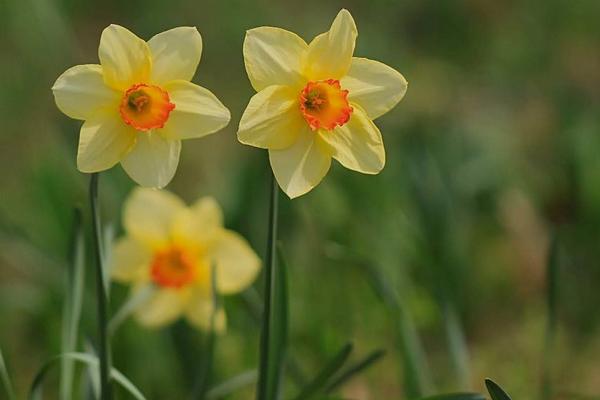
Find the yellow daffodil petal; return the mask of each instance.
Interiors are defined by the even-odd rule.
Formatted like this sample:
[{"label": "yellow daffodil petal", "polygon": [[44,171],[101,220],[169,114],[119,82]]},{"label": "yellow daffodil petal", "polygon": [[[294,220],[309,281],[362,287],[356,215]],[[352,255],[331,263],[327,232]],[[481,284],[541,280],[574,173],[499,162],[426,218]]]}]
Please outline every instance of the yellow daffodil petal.
[{"label": "yellow daffodil petal", "polygon": [[125,203],[123,214],[123,224],[126,232],[134,238],[151,247],[155,248],[162,245],[168,241],[174,218],[186,207],[181,199],[170,192],[138,187],[130,194]]},{"label": "yellow daffodil petal", "polygon": [[162,188],[168,184],[172,179],[176,171],[179,160],[181,145],[180,140],[171,140],[163,138],[157,131],[152,131],[148,132],[138,132],[135,145],[121,162],[122,167],[133,180],[139,184],[146,187]]},{"label": "yellow daffodil petal", "polygon": [[165,138],[181,140],[183,139],[198,138],[215,132],[223,128],[229,123],[230,117],[230,112],[218,99],[215,95],[205,88],[196,85],[190,82],[178,80],[167,83],[163,87],[169,94],[171,102],[175,103],[175,108],[170,112],[169,118],[161,132]]},{"label": "yellow daffodil petal", "polygon": [[323,142],[317,134],[313,132],[307,126],[300,133],[295,143],[288,148],[281,150],[269,150],[269,157],[271,166],[276,179],[282,190],[291,198],[297,197],[306,193],[316,186],[323,179],[330,167],[331,161],[331,155],[329,150],[327,144]]},{"label": "yellow daffodil petal", "polygon": [[186,208],[179,212],[175,218],[173,226],[173,236],[176,241],[195,243],[201,247],[205,247],[218,238],[217,237],[218,233],[222,230],[223,222],[223,215],[220,207],[213,197],[203,197],[189,208]]},{"label": "yellow daffodil petal", "polygon": [[218,239],[209,251],[209,257],[216,263],[216,283],[218,292],[224,294],[230,294],[239,292],[251,285],[259,271],[260,267],[260,260],[248,243],[242,236],[232,231],[223,230],[220,234]]},{"label": "yellow daffodil petal", "polygon": [[110,270],[110,274],[113,279],[120,282],[134,282],[144,280],[148,277],[148,271],[152,256],[150,248],[144,245],[140,242],[132,238],[126,236],[118,240],[114,246],[111,255]]},{"label": "yellow daffodil petal", "polygon": [[84,120],[89,118],[98,111],[112,107],[117,108],[121,96],[119,92],[105,85],[101,65],[80,65],[70,68],[59,77],[52,88],[56,103],[58,107],[63,113],[72,118],[77,119]]},{"label": "yellow daffodil petal", "polygon": [[140,324],[150,327],[161,327],[174,321],[182,315],[189,300],[189,291],[185,290],[171,289],[160,289],[151,294],[149,299],[139,306],[135,314],[136,318]]},{"label": "yellow daffodil petal", "polygon": [[318,131],[321,138],[330,145],[333,150],[333,158],[340,162],[346,168],[367,174],[377,174],[382,170],[385,164],[385,153],[382,136],[379,130],[362,109],[357,104],[352,104],[354,110],[350,119],[345,125],[336,128],[332,131]]},{"label": "yellow daffodil petal", "polygon": [[165,83],[172,80],[183,80],[190,81],[193,77],[200,61],[202,50],[202,41],[199,31],[194,27],[178,27],[173,29],[157,34],[148,41],[148,45],[152,54],[152,67],[151,78],[152,82],[159,84]]},{"label": "yellow daffodil petal", "polygon": [[335,18],[329,31],[318,36],[310,43],[306,57],[304,67],[305,75],[311,80],[334,79],[339,79],[345,75],[350,67],[356,39],[358,35],[357,29],[354,21],[350,13],[346,10],[342,9]]},{"label": "yellow daffodil petal", "polygon": [[135,131],[130,127],[124,124],[117,113],[113,113],[101,112],[90,117],[83,125],[80,131],[79,143],[77,157],[77,166],[80,171],[89,173],[102,171],[111,168],[121,160],[129,150],[135,142]]},{"label": "yellow daffodil petal", "polygon": [[125,90],[134,84],[148,81],[152,67],[151,56],[150,50],[146,42],[122,26],[112,24],[103,31],[101,36],[99,48],[99,58],[103,69],[104,79],[107,85],[119,90]]},{"label": "yellow daffodil petal", "polygon": [[275,149],[280,149],[288,147],[294,143],[300,131],[305,127],[306,123],[302,117],[298,102],[298,94],[289,87],[275,85],[263,89],[252,97],[240,121],[238,133],[238,140],[242,143],[262,148]]},{"label": "yellow daffodil petal", "polygon": [[367,59],[354,57],[349,71],[347,75],[341,79],[341,86],[345,89],[349,91],[349,101],[359,104],[365,111],[370,119],[375,119],[389,111],[392,108],[403,98],[406,92],[408,83],[404,77],[398,72],[392,68],[380,62]]},{"label": "yellow daffodil petal", "polygon": [[303,84],[306,80],[302,77],[301,68],[302,58],[308,47],[305,41],[296,34],[283,29],[272,27],[259,27],[247,31],[243,47],[244,62],[250,80],[253,87],[257,92],[271,85],[286,85],[295,87]]},{"label": "yellow daffodil petal", "polygon": [[214,330],[218,333],[223,333],[226,328],[226,316],[223,308],[219,308],[215,313],[213,300],[210,292],[202,288],[192,290],[191,297],[185,308],[185,314],[188,321],[197,327],[206,331],[211,329],[211,320],[214,313]]}]

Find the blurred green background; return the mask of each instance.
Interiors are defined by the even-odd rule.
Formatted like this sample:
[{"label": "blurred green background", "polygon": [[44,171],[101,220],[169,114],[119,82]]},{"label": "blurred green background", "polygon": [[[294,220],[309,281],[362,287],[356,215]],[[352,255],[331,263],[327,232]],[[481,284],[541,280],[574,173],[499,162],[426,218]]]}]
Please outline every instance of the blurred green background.
[{"label": "blurred green background", "polygon": [[[89,223],[86,192],[89,177],[75,170],[75,156],[80,122],[68,119],[55,108],[50,86],[65,69],[76,64],[97,63],[97,46],[102,29],[113,22],[127,27],[144,39],[174,26],[197,26],[204,39],[204,53],[194,81],[212,90],[232,111],[232,122],[225,130],[203,139],[184,142],[179,170],[168,188],[191,203],[200,195],[214,195],[224,207],[227,226],[244,234],[259,254],[264,254],[269,185],[266,152],[238,144],[235,134],[239,118],[253,92],[245,73],[241,51],[245,29],[265,25],[284,27],[308,39],[326,30],[341,7],[350,9],[360,33],[355,54],[384,62],[402,72],[410,83],[407,96],[395,109],[377,121],[386,142],[387,166],[379,176],[364,176],[336,166],[314,191],[292,202],[281,199],[281,238],[290,269],[291,353],[301,373],[310,376],[348,340],[354,341],[357,357],[379,348],[387,349],[386,358],[340,390],[350,399],[398,399],[416,391],[410,360],[424,360],[417,375],[426,394],[460,390],[483,390],[483,377],[491,376],[516,398],[538,398],[544,369],[553,382],[553,398],[571,398],[563,393],[600,394],[600,341],[599,336],[600,264],[600,2],[596,0],[468,0],[274,1],[264,0],[154,1],[0,0],[0,343],[19,391],[24,393],[41,363],[60,351],[61,316],[74,205],[83,205]],[[188,391],[202,336],[182,322],[172,328],[149,331],[128,320],[113,339],[115,364],[152,399],[182,399]],[[257,366],[259,328],[249,313],[246,300],[263,291],[260,279],[251,294],[225,299],[230,329],[217,343],[215,383]],[[134,185],[118,166],[100,178],[103,219],[120,235],[120,204]],[[547,268],[549,245],[553,236],[559,237],[556,340],[548,342]],[[83,335],[95,338],[92,266],[89,262]],[[113,286],[111,306],[113,312],[126,300],[126,287]],[[252,399],[251,387],[234,394],[231,399]],[[57,390],[55,377],[49,381],[48,398]]]}]

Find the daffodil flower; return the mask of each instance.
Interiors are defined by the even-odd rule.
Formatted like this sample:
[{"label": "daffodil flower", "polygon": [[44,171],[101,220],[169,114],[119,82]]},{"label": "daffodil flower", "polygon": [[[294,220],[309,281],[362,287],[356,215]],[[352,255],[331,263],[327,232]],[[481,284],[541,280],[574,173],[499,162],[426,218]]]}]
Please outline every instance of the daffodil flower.
[{"label": "daffodil flower", "polygon": [[204,196],[189,208],[173,193],[145,188],[136,188],[126,201],[123,216],[123,223],[126,235],[118,240],[113,248],[110,272],[113,280],[131,285],[134,294],[150,286],[154,288],[149,299],[138,306],[135,316],[140,323],[147,326],[158,327],[169,323],[182,316],[199,328],[209,329],[211,317],[215,311],[215,330],[222,331],[225,325],[225,315],[222,309],[214,310],[212,286],[212,270],[217,292],[223,295],[234,294],[248,287],[254,280],[260,268],[260,260],[244,238],[238,234],[223,227],[222,211],[214,199]]},{"label": "daffodil flower", "polygon": [[125,28],[117,25],[111,25],[102,32],[99,48],[99,64],[79,65],[69,69],[58,78],[52,89],[59,109],[69,117],[85,121],[80,132],[77,160],[77,168],[83,172],[98,172],[111,168],[119,162],[132,179],[143,186],[154,187],[163,187],[170,182],[177,168],[181,147],[181,140],[200,137],[216,132],[228,124],[230,117],[228,109],[208,90],[190,82],[200,61],[202,49],[202,39],[195,27],[178,27],[156,35],[146,42]]},{"label": "daffodil flower", "polygon": [[399,72],[379,62],[353,56],[357,31],[354,20],[349,12],[343,9],[339,12],[328,32],[318,35],[308,44],[293,32],[273,27],[261,27],[249,30],[245,38],[243,50],[246,69],[252,85],[258,93],[252,97],[239,124],[238,138],[241,143],[268,149],[270,162],[279,186],[291,199],[306,193],[319,183],[329,170],[332,157],[349,169],[368,174],[377,174],[385,165],[385,153],[381,133],[372,121],[393,108],[404,97],[408,83]]}]

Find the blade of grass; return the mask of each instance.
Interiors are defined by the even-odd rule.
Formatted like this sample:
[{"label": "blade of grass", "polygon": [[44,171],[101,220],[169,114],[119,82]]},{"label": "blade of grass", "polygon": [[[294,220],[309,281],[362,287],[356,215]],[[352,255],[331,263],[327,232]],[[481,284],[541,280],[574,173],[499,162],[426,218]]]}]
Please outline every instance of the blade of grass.
[{"label": "blade of grass", "polygon": [[[62,353],[76,352],[80,318],[82,309],[85,272],[84,266],[85,260],[85,238],[82,220],[82,213],[80,209],[76,208],[74,214],[74,218],[72,235],[70,247],[70,261],[66,272],[67,278],[66,280],[65,301],[63,313],[62,334]],[[59,398],[63,400],[68,400],[72,398],[72,394],[74,377],[74,361],[65,357],[61,363],[61,371],[59,387]]]},{"label": "blade of grass", "polygon": [[388,310],[394,323],[402,360],[404,379],[404,390],[407,398],[418,398],[433,391],[433,382],[423,345],[409,311],[397,292],[391,285],[390,281],[384,277],[380,270],[361,254],[346,246],[331,241],[326,250],[326,256],[330,258],[345,262],[349,262],[361,268],[366,274],[373,290]]},{"label": "blade of grass", "polygon": [[98,207],[98,181],[99,177],[98,173],[91,174],[89,192],[92,217],[94,250],[96,269],[95,279],[96,283],[97,311],[98,329],[98,352],[99,352],[101,400],[112,400],[112,392],[109,373],[110,367],[110,351],[108,337],[108,332],[107,309],[108,305],[107,292],[105,285],[105,280],[102,238],[102,230],[100,218],[100,211]]},{"label": "blade of grass", "polygon": [[207,391],[206,396],[206,400],[216,400],[225,397],[246,386],[248,386],[256,382],[258,375],[256,370],[251,370],[242,373],[231,378],[226,381],[221,383]]},{"label": "blade of grass", "polygon": [[553,397],[552,378],[552,357],[556,333],[557,321],[557,312],[559,271],[560,265],[560,250],[557,236],[555,235],[552,239],[549,249],[546,270],[546,281],[547,320],[543,348],[541,378],[541,389],[540,396],[542,400],[548,400]]},{"label": "blade of grass", "polygon": [[329,394],[351,379],[356,375],[362,372],[377,362],[385,356],[385,351],[381,349],[374,351],[362,360],[351,366],[344,371],[341,372],[338,377],[337,377],[328,384],[324,391],[327,394]]},{"label": "blade of grass", "polygon": [[280,397],[287,338],[287,285],[284,268],[278,268],[276,257],[278,206],[279,189],[276,181],[271,171],[271,187],[268,236],[265,263],[265,291],[263,311],[263,324],[261,332],[259,373],[257,388],[257,400],[275,400]]},{"label": "blade of grass", "polygon": [[[260,324],[262,320],[262,306],[260,296],[255,288],[251,287],[242,293],[242,299],[247,310],[255,323]],[[293,383],[299,388],[304,387],[307,382],[306,376],[297,360],[288,351],[286,354],[286,366],[285,371],[290,377]]]},{"label": "blade of grass", "polygon": [[214,352],[216,338],[215,329],[216,318],[220,305],[219,297],[217,292],[216,279],[216,271],[214,262],[211,266],[211,290],[213,307],[210,318],[209,331],[205,343],[203,352],[204,356],[201,361],[192,394],[192,399],[205,399],[206,393],[211,379],[213,366]]},{"label": "blade of grass", "polygon": [[111,319],[108,325],[108,332],[109,336],[113,336],[116,331],[120,326],[138,307],[141,304],[148,300],[155,291],[155,287],[153,285],[149,284],[130,296],[126,302],[119,309]]},{"label": "blade of grass", "polygon": [[492,399],[493,400],[512,400],[510,396],[496,383],[492,380],[488,378],[485,379],[485,384],[488,391]]},{"label": "blade of grass", "polygon": [[0,380],[1,380],[9,400],[16,400],[16,396],[13,387],[3,355],[0,348]]},{"label": "blade of grass", "polygon": [[421,398],[418,400],[486,400],[486,397],[484,395],[477,393],[455,393],[451,394],[436,395],[428,397]]},{"label": "blade of grass", "polygon": [[293,400],[307,400],[312,398],[316,395],[325,392],[327,386],[332,378],[343,366],[347,360],[353,349],[353,345],[350,343],[346,343],[341,349],[325,366],[316,376]]},{"label": "blade of grass", "polygon": [[[42,388],[45,377],[55,364],[64,358],[68,358],[75,361],[85,364],[89,367],[98,370],[99,364],[98,358],[85,353],[75,353],[66,353],[57,355],[44,364],[37,373],[30,388],[29,400],[42,400]],[[112,367],[110,371],[110,376],[130,394],[137,400],[146,400],[143,394],[137,389],[133,383],[120,372]]]}]

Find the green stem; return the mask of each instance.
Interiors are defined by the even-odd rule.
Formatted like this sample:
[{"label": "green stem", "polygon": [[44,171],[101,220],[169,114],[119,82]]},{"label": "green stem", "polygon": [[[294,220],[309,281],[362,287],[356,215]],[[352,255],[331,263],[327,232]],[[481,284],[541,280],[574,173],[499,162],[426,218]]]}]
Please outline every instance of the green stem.
[{"label": "green stem", "polygon": [[98,347],[100,370],[100,396],[101,400],[112,400],[112,391],[109,372],[110,368],[110,352],[108,340],[107,296],[104,281],[103,249],[101,241],[102,235],[99,209],[98,208],[98,173],[91,174],[89,193],[92,217],[93,231],[94,252],[96,268],[96,283],[97,307],[98,329],[99,340]]},{"label": "green stem", "polygon": [[269,374],[269,360],[273,357],[270,353],[271,329],[271,321],[273,312],[272,307],[272,299],[275,289],[274,272],[276,260],[277,229],[279,189],[274,176],[271,171],[270,211],[269,212],[269,224],[265,262],[265,291],[263,313],[263,326],[261,334],[260,349],[260,360],[258,381],[257,388],[257,400],[274,400],[268,398]]}]

